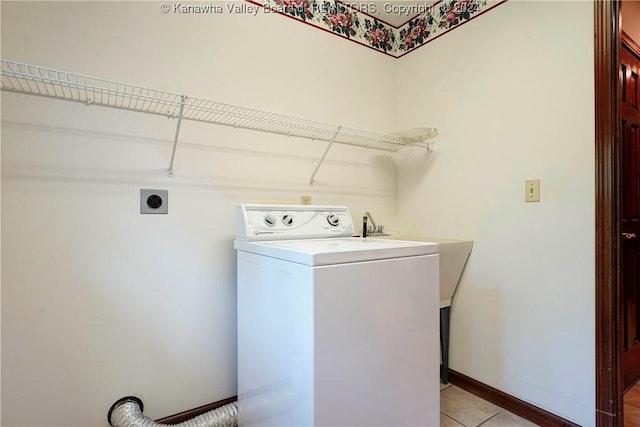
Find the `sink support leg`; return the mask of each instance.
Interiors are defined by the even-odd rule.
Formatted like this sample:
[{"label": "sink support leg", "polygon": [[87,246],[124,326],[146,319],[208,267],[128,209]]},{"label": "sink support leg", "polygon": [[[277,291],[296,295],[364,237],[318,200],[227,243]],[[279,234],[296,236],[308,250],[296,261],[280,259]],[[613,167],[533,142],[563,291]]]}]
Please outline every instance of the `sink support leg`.
[{"label": "sink support leg", "polygon": [[449,335],[450,313],[450,306],[440,308],[440,335],[441,353],[442,363],[440,366],[440,377],[443,384],[448,384],[448,368],[449,346]]}]

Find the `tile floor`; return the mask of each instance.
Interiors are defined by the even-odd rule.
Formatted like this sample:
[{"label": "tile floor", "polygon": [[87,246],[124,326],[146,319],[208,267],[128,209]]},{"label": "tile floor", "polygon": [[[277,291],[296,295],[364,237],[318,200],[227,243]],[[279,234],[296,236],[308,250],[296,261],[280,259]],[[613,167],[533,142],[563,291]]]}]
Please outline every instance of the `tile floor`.
[{"label": "tile floor", "polygon": [[[475,395],[450,384],[445,385],[441,384],[441,404],[440,427],[528,427],[537,425],[482,399]],[[640,382],[638,382],[624,394],[624,427],[640,427]]]},{"label": "tile floor", "polygon": [[640,382],[629,389],[624,395],[624,404],[623,409],[624,423],[624,427],[636,427],[640,426]]},{"label": "tile floor", "polygon": [[[477,396],[451,384],[441,385],[440,406],[441,411],[440,418],[440,427],[528,427],[537,426],[537,424],[532,423],[504,409],[484,400]],[[640,387],[637,396],[639,405],[636,409],[640,412]]]}]

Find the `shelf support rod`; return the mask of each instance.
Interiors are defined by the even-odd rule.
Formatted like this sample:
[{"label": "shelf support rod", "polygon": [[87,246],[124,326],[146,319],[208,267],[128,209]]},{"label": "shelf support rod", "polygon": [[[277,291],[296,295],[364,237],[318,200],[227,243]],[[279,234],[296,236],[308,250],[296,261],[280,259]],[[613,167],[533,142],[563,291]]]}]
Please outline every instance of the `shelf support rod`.
[{"label": "shelf support rod", "polygon": [[334,143],[342,127],[343,126],[338,126],[338,127],[336,131],[331,140],[327,146],[320,160],[311,176],[309,183],[310,186],[313,186],[315,177],[326,157],[330,149]]},{"label": "shelf support rod", "polygon": [[181,99],[179,113],[173,145],[170,162],[168,173],[168,177],[174,177],[174,163],[176,150],[177,146],[181,123],[183,116],[184,107],[186,100],[186,96],[182,94]]}]

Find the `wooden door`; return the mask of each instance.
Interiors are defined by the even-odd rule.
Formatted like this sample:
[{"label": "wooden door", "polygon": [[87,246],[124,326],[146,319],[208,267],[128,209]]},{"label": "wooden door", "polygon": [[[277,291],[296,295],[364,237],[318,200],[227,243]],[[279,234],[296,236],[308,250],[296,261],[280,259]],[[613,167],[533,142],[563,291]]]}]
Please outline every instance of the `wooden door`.
[{"label": "wooden door", "polygon": [[640,376],[640,270],[639,266],[640,256],[640,113],[638,104],[640,97],[640,59],[624,44],[620,52],[621,94],[621,120],[620,181],[621,189],[620,224],[622,248],[621,259],[622,318],[622,358],[621,363],[624,388],[630,387]]}]

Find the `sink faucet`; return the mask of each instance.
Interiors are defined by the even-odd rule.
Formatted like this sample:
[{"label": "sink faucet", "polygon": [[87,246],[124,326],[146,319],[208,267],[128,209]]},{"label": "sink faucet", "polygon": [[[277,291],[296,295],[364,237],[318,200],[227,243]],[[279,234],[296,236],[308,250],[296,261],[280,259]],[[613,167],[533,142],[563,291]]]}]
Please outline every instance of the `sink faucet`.
[{"label": "sink faucet", "polygon": [[[362,237],[365,238],[369,235],[389,235],[384,232],[384,225],[377,225],[375,221],[370,212],[366,211],[363,215],[363,226]],[[371,224],[370,227],[367,223],[367,220],[370,220]]]}]

